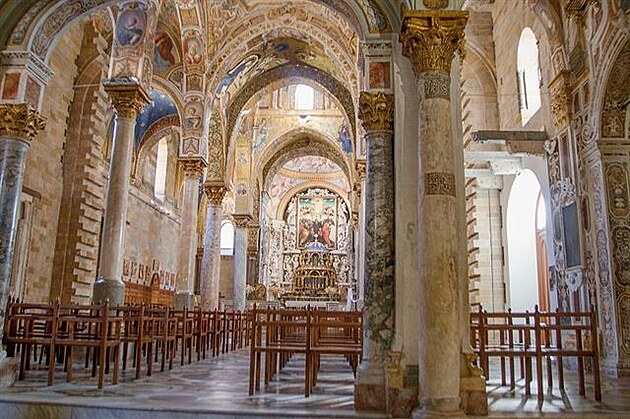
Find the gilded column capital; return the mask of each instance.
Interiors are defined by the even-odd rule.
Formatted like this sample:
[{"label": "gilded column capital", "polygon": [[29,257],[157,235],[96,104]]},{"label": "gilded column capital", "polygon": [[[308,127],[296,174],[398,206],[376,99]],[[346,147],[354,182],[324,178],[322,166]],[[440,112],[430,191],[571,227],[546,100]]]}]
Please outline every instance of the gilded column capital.
[{"label": "gilded column capital", "polygon": [[0,104],[0,136],[22,139],[30,141],[37,135],[37,133],[45,128],[45,118],[26,104],[6,104]]},{"label": "gilded column capital", "polygon": [[204,183],[203,187],[204,191],[208,198],[208,201],[213,205],[218,205],[218,206],[222,205],[223,200],[227,191],[227,189],[223,183]]},{"label": "gilded column capital", "polygon": [[381,92],[375,93],[361,92],[359,99],[359,119],[361,119],[363,127],[367,132],[378,131],[393,131],[394,113],[394,95]]},{"label": "gilded column capital", "polygon": [[424,10],[406,11],[403,16],[403,21],[400,39],[403,47],[403,55],[409,58],[412,62],[414,70],[418,76],[422,73],[428,71],[443,71],[450,73],[452,60],[457,52],[463,59],[465,48],[465,36],[464,31],[468,17],[468,11]]},{"label": "gilded column capital", "polygon": [[207,165],[206,161],[201,157],[184,157],[179,159],[179,163],[183,170],[186,178],[199,178],[203,173]]},{"label": "gilded column capital", "polygon": [[235,223],[236,228],[246,228],[249,224],[251,222],[252,218],[249,214],[233,214],[233,218]]},{"label": "gilded column capital", "polygon": [[139,83],[115,80],[109,80],[104,83],[105,90],[109,95],[113,105],[119,117],[130,119],[135,119],[145,105],[150,103],[151,99],[144,88]]}]

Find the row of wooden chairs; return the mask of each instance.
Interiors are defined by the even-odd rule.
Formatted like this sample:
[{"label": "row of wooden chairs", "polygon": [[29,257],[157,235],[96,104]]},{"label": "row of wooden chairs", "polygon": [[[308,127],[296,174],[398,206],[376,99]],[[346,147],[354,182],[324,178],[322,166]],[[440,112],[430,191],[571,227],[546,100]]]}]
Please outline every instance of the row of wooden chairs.
[{"label": "row of wooden chairs", "polygon": [[327,311],[305,309],[259,309],[255,306],[251,311],[252,329],[250,348],[249,394],[253,395],[255,391],[260,391],[262,357],[264,353],[264,384],[267,385],[286,364],[294,354],[304,354],[306,363],[304,373],[304,396],[309,397],[316,383],[322,355],[340,355],[346,358],[355,374],[362,355],[362,336],[363,332],[361,312]]},{"label": "row of wooden chairs", "polygon": [[142,376],[142,366],[146,364],[146,375],[152,375],[154,362],[160,362],[161,371],[172,368],[176,352],[180,353],[180,365],[193,363],[193,350],[197,355],[197,361],[205,359],[208,353],[214,356],[245,346],[249,338],[251,324],[246,313],[196,309],[176,311],[166,307],[134,306],[111,307],[107,301],[101,305],[90,305],[62,304],[57,300],[48,304],[23,303],[10,299],[5,319],[4,338],[10,356],[20,355],[20,380],[24,379],[27,371],[31,369],[31,360],[36,363],[39,348],[39,364],[45,357],[48,368],[48,386],[53,384],[56,363],[63,363],[67,381],[71,381],[73,376],[73,362],[78,354],[85,354],[85,369],[92,365],[92,378],[98,374],[98,388],[102,388],[105,374],[109,374],[113,365],[112,384],[117,384],[122,359],[122,370],[126,369],[129,358],[135,370],[135,378]]},{"label": "row of wooden chairs", "polygon": [[530,384],[533,380],[532,361],[535,361],[538,398],[539,404],[544,401],[543,382],[543,361],[546,361],[546,372],[547,384],[550,389],[553,385],[552,362],[556,363],[560,390],[564,388],[564,371],[563,358],[576,357],[580,396],[585,396],[585,362],[589,363],[593,371],[594,396],[597,401],[601,401],[601,392],[596,314],[593,308],[588,312],[541,312],[536,305],[534,312],[498,312],[488,313],[480,307],[478,312],[471,313],[471,345],[479,356],[480,366],[488,379],[491,356],[500,360],[501,384],[506,387],[506,360],[509,376],[509,386],[513,391],[516,382],[515,373],[515,361],[518,360],[521,376],[525,379],[525,396],[531,396]]}]

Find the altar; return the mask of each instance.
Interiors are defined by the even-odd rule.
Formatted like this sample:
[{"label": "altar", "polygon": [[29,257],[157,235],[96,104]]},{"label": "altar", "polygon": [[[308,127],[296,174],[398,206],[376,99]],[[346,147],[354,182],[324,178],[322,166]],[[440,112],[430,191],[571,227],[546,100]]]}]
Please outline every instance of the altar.
[{"label": "altar", "polygon": [[323,249],[309,249],[301,251],[298,264],[294,271],[294,282],[291,289],[283,293],[280,297],[287,307],[291,306],[294,307],[310,305],[312,307],[325,307],[332,301],[336,301],[340,298],[339,291],[337,287],[337,276],[334,266],[334,259],[330,251]]}]

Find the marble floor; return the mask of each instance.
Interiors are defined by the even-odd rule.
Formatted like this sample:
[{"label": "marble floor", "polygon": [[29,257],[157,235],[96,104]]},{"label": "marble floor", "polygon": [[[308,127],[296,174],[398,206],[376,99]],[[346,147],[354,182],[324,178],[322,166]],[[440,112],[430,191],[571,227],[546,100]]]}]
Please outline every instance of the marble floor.
[{"label": "marble floor", "polygon": [[[248,395],[248,350],[244,349],[190,365],[177,366],[171,371],[133,380],[133,371],[126,370],[119,385],[113,386],[107,382],[103,390],[96,389],[96,380],[78,370],[72,383],[66,383],[62,369],[57,370],[55,386],[46,387],[46,371],[30,371],[26,380],[18,382],[15,387],[0,392],[0,419],[46,418],[91,419],[110,418],[159,419],[164,418],[185,419],[202,417],[207,418],[260,418],[264,417],[307,418],[378,418],[387,416],[353,411],[353,374],[342,359],[324,359],[318,382],[311,397],[304,399],[302,387],[304,358],[295,356],[283,371],[278,380],[271,383],[266,389],[252,396]],[[587,398],[582,398],[577,393],[576,378],[568,373],[566,392],[562,393],[556,388],[546,394],[544,404],[539,407],[535,395],[535,381],[532,385],[533,397],[524,398],[523,381],[518,382],[514,392],[500,386],[499,378],[490,380],[488,385],[490,417],[501,418],[526,417],[606,418],[630,418],[630,379],[617,380],[603,379],[603,403],[594,402],[590,385],[587,380]]]}]

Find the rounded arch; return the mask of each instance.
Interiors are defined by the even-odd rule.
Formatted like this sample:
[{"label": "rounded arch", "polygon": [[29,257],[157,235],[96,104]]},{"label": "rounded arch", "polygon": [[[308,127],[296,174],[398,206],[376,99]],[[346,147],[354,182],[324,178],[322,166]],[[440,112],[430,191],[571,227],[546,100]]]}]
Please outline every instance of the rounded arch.
[{"label": "rounded arch", "polygon": [[521,123],[524,127],[532,117],[541,107],[540,77],[539,70],[539,56],[538,41],[533,31],[530,27],[525,27],[522,31],[518,42],[517,53],[517,65],[519,104],[521,116]]},{"label": "rounded arch", "polygon": [[536,175],[530,169],[525,169],[516,176],[509,193],[507,209],[507,242],[509,285],[509,306],[515,311],[532,310],[535,304],[539,303],[539,291],[536,279],[538,277],[536,245],[536,218],[539,200],[541,195],[541,184]]},{"label": "rounded arch", "polygon": [[339,81],[327,73],[314,67],[303,64],[289,63],[274,68],[263,73],[246,83],[232,100],[228,107],[226,117],[226,138],[230,138],[240,113],[250,99],[258,92],[275,82],[283,80],[288,84],[296,84],[305,80],[309,80],[315,83],[320,87],[328,91],[340,103],[341,107],[350,123],[352,131],[352,137],[356,139],[356,131],[355,106],[351,92]]},{"label": "rounded arch", "polygon": [[337,146],[333,146],[334,142],[326,137],[321,133],[317,131],[306,129],[296,129],[284,134],[273,142],[273,144],[265,148],[257,163],[255,173],[259,173],[261,183],[266,191],[269,181],[285,163],[297,157],[312,155],[326,158],[332,161],[340,167],[348,179],[349,184],[352,184],[352,175],[351,166],[346,155]]},{"label": "rounded arch", "polygon": [[278,205],[276,212],[276,219],[282,219],[289,203],[294,196],[308,189],[318,187],[327,189],[334,192],[342,198],[348,209],[352,208],[348,199],[348,193],[336,185],[327,182],[319,181],[308,181],[295,186],[287,191],[286,192]]},{"label": "rounded arch", "polygon": [[630,76],[630,39],[626,39],[622,46],[614,55],[614,59],[610,60],[610,64],[603,82],[600,97],[597,103],[598,107],[598,111],[597,115],[601,115],[598,129],[600,134],[598,138],[624,138],[627,134],[626,130],[627,122],[627,113],[626,109],[630,104],[630,84],[627,83]]}]

